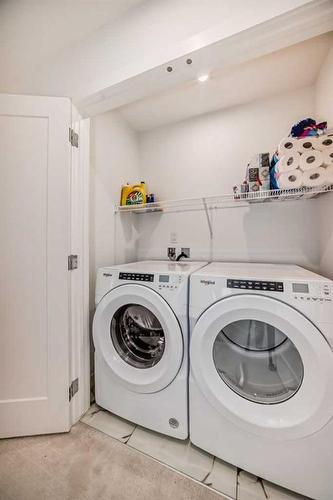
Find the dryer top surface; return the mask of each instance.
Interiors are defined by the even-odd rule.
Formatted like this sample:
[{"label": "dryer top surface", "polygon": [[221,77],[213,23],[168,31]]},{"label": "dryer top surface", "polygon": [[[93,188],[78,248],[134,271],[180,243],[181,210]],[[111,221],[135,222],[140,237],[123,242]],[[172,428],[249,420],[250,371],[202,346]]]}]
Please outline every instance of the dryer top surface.
[{"label": "dryer top surface", "polygon": [[299,280],[314,281],[331,281],[326,278],[308,270],[296,265],[259,263],[223,262],[212,262],[194,274],[198,276],[213,277],[238,278],[258,280],[288,280],[295,281]]}]

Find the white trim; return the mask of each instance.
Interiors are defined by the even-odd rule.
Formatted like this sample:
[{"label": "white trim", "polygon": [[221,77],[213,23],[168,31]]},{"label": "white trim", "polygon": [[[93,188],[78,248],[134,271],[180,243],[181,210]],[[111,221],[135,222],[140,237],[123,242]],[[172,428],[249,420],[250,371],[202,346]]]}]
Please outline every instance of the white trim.
[{"label": "white trim", "polygon": [[90,404],[90,339],[89,316],[89,159],[89,141],[90,123],[89,119],[82,120],[76,109],[72,106],[72,129],[79,134],[79,148],[71,147],[71,243],[70,254],[78,254],[78,269],[70,271],[70,323],[71,327],[70,338],[70,381],[79,378],[79,390],[72,398],[70,406],[71,424],[75,424],[88,409]]}]

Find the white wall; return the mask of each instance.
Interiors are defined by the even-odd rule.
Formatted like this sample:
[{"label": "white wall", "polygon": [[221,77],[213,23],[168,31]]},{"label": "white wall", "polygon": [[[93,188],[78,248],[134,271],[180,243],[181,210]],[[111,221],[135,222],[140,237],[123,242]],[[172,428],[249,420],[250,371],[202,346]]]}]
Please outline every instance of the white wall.
[{"label": "white wall", "polygon": [[94,296],[96,271],[98,267],[135,260],[135,242],[136,236],[134,227],[130,222],[131,213],[120,216],[114,214],[114,205],[119,203],[121,185],[126,182],[137,181],[139,177],[138,144],[136,133],[132,130],[118,112],[110,112],[91,119],[91,166],[90,219],[90,273],[91,309],[94,308],[93,294]]},{"label": "white wall", "polygon": [[149,182],[150,190],[157,193],[160,199],[210,195],[231,192],[233,185],[242,181],[245,173],[245,166],[253,154],[260,152],[273,151],[280,140],[289,133],[290,127],[293,122],[303,117],[314,113],[314,92],[312,86],[300,90],[228,109],[203,115],[174,124],[154,129],[140,134],[140,154],[141,172]]},{"label": "white wall", "polygon": [[333,227],[329,231],[317,220],[320,214],[332,213],[332,201],[329,195],[319,199],[293,203],[255,205],[248,208],[218,210],[212,213],[214,236],[211,240],[204,211],[172,214],[122,215],[113,216],[113,206],[118,202],[121,183],[142,180],[147,181],[149,191],[155,193],[161,199],[168,199],[231,192],[232,186],[241,181],[248,160],[252,154],[262,151],[273,151],[277,143],[295,121],[306,116],[327,118],[325,95],[332,96],[332,50],[316,85],[316,95],[313,87],[198,117],[138,134],[133,131],[118,111],[108,113],[92,119],[91,238],[91,290],[93,294],[96,267],[138,259],[164,258],[172,236],[177,238],[177,247],[190,246],[193,259],[294,262],[332,276]]},{"label": "white wall", "polygon": [[[329,278],[333,279],[333,194],[327,194],[319,200],[321,222],[320,227],[320,249],[321,253],[320,258],[320,272]],[[327,120],[329,128],[333,128],[333,42],[331,48],[323,65],[316,84],[315,91],[316,100],[315,101],[317,118],[321,120]]]},{"label": "white wall", "polygon": [[[226,193],[231,193],[233,185],[242,181],[248,159],[255,153],[273,150],[295,121],[314,114],[314,88],[310,87],[298,91],[218,112],[212,113],[139,134],[141,177],[147,181],[150,191],[155,193],[161,199],[168,199]],[[140,232],[137,258],[166,258],[166,247],[170,245],[171,233],[176,233],[178,246],[190,246],[192,259],[262,261],[298,263],[315,270],[319,262],[317,211],[314,205],[315,199],[302,203],[266,204],[244,208],[219,210],[213,213],[214,239],[210,240],[208,226],[203,212],[137,216]]]}]

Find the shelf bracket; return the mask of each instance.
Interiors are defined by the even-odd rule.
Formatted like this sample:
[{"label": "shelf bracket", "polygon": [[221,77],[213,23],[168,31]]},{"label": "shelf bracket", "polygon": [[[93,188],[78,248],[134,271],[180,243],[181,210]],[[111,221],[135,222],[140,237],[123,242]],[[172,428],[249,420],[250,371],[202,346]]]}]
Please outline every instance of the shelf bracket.
[{"label": "shelf bracket", "polygon": [[213,238],[213,232],[212,223],[210,215],[209,210],[207,203],[206,198],[204,198],[202,199],[205,211],[206,216],[209,229],[210,237],[211,241]]}]

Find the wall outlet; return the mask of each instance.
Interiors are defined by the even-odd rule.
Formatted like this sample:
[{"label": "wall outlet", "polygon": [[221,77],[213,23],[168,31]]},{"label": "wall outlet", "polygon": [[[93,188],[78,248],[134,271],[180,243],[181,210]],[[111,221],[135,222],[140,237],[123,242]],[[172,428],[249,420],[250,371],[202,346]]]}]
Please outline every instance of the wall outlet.
[{"label": "wall outlet", "polygon": [[188,247],[182,247],[181,250],[181,252],[185,254],[187,258],[190,258],[190,248]]},{"label": "wall outlet", "polygon": [[168,247],[167,250],[167,255],[170,260],[175,260],[176,258],[176,248],[174,247]]}]

